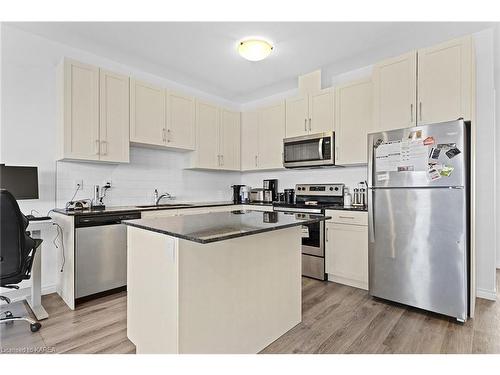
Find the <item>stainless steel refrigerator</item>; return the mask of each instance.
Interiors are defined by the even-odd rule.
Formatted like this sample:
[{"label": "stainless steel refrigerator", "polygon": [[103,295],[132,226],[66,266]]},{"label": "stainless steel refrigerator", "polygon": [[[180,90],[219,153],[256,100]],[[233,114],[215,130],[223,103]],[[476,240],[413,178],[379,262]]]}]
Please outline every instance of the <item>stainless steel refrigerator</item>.
[{"label": "stainless steel refrigerator", "polygon": [[369,290],[371,295],[377,297],[454,317],[463,322],[468,318],[469,270],[469,147],[468,124],[461,120],[369,134],[368,139],[368,185],[369,237]]}]

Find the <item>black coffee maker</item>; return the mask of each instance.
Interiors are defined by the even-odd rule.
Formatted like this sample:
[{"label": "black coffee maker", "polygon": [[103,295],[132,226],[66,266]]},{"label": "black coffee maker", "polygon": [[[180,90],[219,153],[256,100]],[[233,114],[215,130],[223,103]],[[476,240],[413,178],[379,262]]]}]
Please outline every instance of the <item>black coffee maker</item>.
[{"label": "black coffee maker", "polygon": [[273,202],[278,200],[278,180],[276,179],[266,179],[268,180],[263,180],[263,188],[267,190],[271,190],[272,192],[272,200]]},{"label": "black coffee maker", "polygon": [[231,186],[233,189],[233,203],[238,204],[242,203],[241,190],[242,186],[243,187],[247,185],[233,185]]}]

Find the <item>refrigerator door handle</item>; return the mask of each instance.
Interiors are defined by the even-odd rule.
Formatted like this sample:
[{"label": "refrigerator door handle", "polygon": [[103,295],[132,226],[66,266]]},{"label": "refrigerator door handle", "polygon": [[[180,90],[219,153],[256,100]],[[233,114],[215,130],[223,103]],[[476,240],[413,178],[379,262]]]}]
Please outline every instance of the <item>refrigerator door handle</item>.
[{"label": "refrigerator door handle", "polygon": [[370,193],[368,197],[368,210],[369,224],[368,222],[369,228],[369,240],[370,244],[375,242],[375,237],[374,216],[374,207],[373,203],[374,199],[374,194],[375,190],[370,188],[370,190],[369,188]]}]

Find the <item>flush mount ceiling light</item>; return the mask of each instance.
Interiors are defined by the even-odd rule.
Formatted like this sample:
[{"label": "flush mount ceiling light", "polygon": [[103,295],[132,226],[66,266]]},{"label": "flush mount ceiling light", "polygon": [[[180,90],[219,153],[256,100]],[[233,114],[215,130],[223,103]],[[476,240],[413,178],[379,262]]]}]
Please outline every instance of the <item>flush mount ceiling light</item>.
[{"label": "flush mount ceiling light", "polygon": [[241,56],[246,59],[250,61],[259,61],[265,59],[270,54],[274,47],[268,41],[261,39],[247,39],[240,42],[238,46],[238,51]]}]

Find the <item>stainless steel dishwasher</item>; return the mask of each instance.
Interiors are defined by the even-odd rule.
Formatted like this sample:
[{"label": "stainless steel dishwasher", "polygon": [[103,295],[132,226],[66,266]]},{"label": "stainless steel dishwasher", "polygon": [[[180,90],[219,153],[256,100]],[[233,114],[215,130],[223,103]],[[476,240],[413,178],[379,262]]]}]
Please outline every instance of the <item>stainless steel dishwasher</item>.
[{"label": "stainless steel dishwasher", "polygon": [[75,279],[75,297],[77,302],[95,297],[125,289],[127,281],[127,243],[126,226],[121,224],[122,220],[139,219],[141,216],[140,212],[131,212],[133,213],[83,215],[75,217],[75,255],[76,263],[75,268],[76,272]]}]

